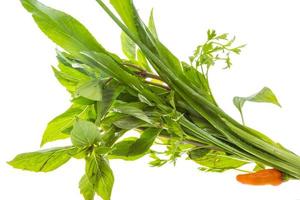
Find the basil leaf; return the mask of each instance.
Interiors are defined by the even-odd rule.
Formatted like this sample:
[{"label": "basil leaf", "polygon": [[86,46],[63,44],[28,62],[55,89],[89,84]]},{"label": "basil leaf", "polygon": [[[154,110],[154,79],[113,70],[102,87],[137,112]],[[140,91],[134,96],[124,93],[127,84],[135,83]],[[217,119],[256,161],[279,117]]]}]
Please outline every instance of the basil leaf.
[{"label": "basil leaf", "polygon": [[101,101],[102,99],[102,85],[100,81],[98,80],[92,80],[88,82],[87,82],[79,87],[76,92],[75,96],[81,96],[91,100],[97,101]]},{"label": "basil leaf", "polygon": [[86,75],[73,67],[67,66],[61,63],[59,63],[58,67],[60,70],[60,71],[57,69],[53,67],[52,66],[53,73],[54,71],[55,76],[62,86],[64,86],[70,93],[74,93],[80,83],[86,82],[91,79]]},{"label": "basil leaf", "polygon": [[104,48],[101,46],[91,34],[81,23],[71,16],[65,13],[46,6],[43,4],[35,0],[21,0],[23,6],[31,13],[35,21],[41,30],[54,42],[63,48],[70,53],[77,54],[82,51],[86,50],[100,52],[105,52]]},{"label": "basil leaf", "polygon": [[70,135],[73,145],[77,147],[87,147],[92,145],[95,144],[100,141],[100,132],[98,128],[94,123],[87,121],[81,120],[79,119],[74,123],[73,128]]},{"label": "basil leaf", "polygon": [[193,159],[194,161],[202,166],[200,169],[200,170],[213,172],[222,172],[231,169],[235,169],[240,167],[248,163],[249,162],[239,159],[239,158],[232,155],[227,155],[226,153],[219,151],[211,151],[207,153],[200,157],[195,157],[197,158]]},{"label": "basil leaf", "polygon": [[120,159],[129,160],[135,160],[145,155],[146,154],[161,131],[161,129],[153,128],[146,128],[148,129],[144,130],[140,137],[140,138],[131,137],[131,138],[124,139],[123,141],[116,143],[113,147],[113,149],[110,155],[110,158]]},{"label": "basil leaf", "polygon": [[81,179],[79,183],[80,192],[83,196],[85,200],[94,200],[95,192],[93,186],[89,181],[88,177],[85,174]]},{"label": "basil leaf", "polygon": [[104,118],[111,107],[113,103],[121,93],[124,89],[124,87],[122,86],[111,87],[107,86],[108,87],[103,88],[102,92],[103,92],[102,100],[98,102],[97,107],[98,113],[99,117],[98,115],[99,120],[103,119],[103,116]]},{"label": "basil leaf", "polygon": [[239,111],[241,115],[242,119],[243,123],[244,122],[242,110],[243,106],[244,106],[245,102],[249,101],[252,102],[256,102],[271,103],[280,107],[282,107],[281,106],[275,95],[270,88],[266,87],[265,87],[259,91],[259,92],[247,97],[237,97],[237,96],[233,98],[233,102],[235,106]]},{"label": "basil leaf", "polygon": [[38,172],[47,172],[52,171],[56,169],[64,164],[68,161],[70,160],[72,151],[74,150],[74,147],[62,147],[58,148],[53,148],[39,151],[20,154],[15,157],[12,161],[8,162],[8,164],[15,168],[31,171]]},{"label": "basil leaf", "polygon": [[76,118],[86,118],[88,115],[89,110],[89,106],[85,105],[81,106],[76,105],[72,105],[69,109],[49,122],[45,131],[44,132],[41,144],[42,147],[46,143],[62,139],[68,138],[69,136],[67,130],[69,130],[72,126]]},{"label": "basil leaf", "polygon": [[113,109],[114,112],[117,112],[125,114],[130,115],[136,118],[144,121],[151,124],[152,122],[150,118],[137,106],[128,104],[123,104],[119,105],[116,105]]},{"label": "basil leaf", "polygon": [[107,160],[103,157],[98,155],[93,154],[93,155],[87,158],[86,161],[86,177],[87,175],[89,181],[93,186],[95,192],[104,200],[110,200],[112,189],[114,182],[114,178],[113,173],[109,165]]}]

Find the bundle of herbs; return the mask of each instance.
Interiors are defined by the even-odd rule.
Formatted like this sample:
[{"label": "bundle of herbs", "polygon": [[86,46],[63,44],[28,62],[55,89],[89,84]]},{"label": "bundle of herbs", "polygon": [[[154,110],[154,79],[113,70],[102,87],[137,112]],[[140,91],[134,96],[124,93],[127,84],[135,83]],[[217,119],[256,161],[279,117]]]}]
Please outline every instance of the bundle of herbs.
[{"label": "bundle of herbs", "polygon": [[[46,6],[35,0],[21,0],[22,4],[32,15],[39,28],[55,43],[62,49],[57,51],[58,66],[52,68],[56,77],[72,96],[72,105],[63,113],[50,121],[43,135],[41,145],[70,137],[72,145],[17,155],[9,164],[16,168],[37,172],[48,172],[56,169],[73,158],[86,160],[86,167],[79,185],[82,194],[86,200],[94,199],[95,193],[105,200],[110,199],[114,180],[114,176],[109,164],[109,159],[135,160],[150,154],[152,166],[161,166],[169,162],[176,162],[176,159],[184,155],[189,159],[198,163],[203,171],[221,172],[231,169],[240,169],[244,164],[255,163],[254,171],[263,170],[254,174],[238,176],[239,181],[251,184],[279,184],[284,180],[300,178],[300,157],[285,148],[260,132],[245,125],[243,119],[242,108],[246,101],[271,103],[281,106],[271,90],[266,87],[257,93],[248,97],[234,97],[233,102],[242,116],[241,124],[223,111],[218,105],[210,88],[208,78],[209,69],[221,61],[227,69],[231,67],[231,54],[239,54],[243,46],[234,46],[234,38],[229,38],[228,34],[218,34],[213,30],[207,31],[207,41],[196,48],[188,63],[182,62],[172,54],[170,50],[160,42],[155,26],[152,11],[147,26],[140,18],[131,0],[109,0],[119,17],[118,18],[102,0],[96,0],[100,6],[122,30],[121,39],[122,49],[127,58],[122,58],[108,51],[101,45],[96,40],[82,24],[68,14]],[[165,146],[165,151],[158,151],[151,147],[157,145]],[[133,130],[139,133],[138,137],[127,136]]]}]

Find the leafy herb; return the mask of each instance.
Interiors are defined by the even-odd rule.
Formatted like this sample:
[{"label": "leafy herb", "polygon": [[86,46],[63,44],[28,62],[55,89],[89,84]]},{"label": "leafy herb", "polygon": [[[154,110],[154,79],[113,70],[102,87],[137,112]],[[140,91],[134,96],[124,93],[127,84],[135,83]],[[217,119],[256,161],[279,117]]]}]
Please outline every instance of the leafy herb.
[{"label": "leafy herb", "polygon": [[[93,200],[96,194],[105,200],[110,200],[114,181],[114,176],[109,163],[109,159],[136,160],[148,154],[152,159],[149,165],[159,167],[169,162],[175,163],[178,158],[185,157],[199,164],[202,171],[219,172],[232,169],[242,170],[243,166],[249,163],[255,163],[254,172],[271,166],[287,177],[300,180],[300,157],[258,131],[239,123],[222,110],[214,97],[209,84],[209,71],[212,67],[220,65],[226,69],[232,67],[232,55],[240,53],[244,45],[235,45],[235,37],[230,38],[228,34],[219,34],[214,30],[207,30],[207,40],[197,47],[187,63],[179,60],[159,39],[152,9],[147,26],[141,19],[131,0],[110,0],[119,17],[115,16],[103,1],[96,0],[103,9],[122,30],[121,37],[122,50],[126,58],[122,58],[104,49],[81,23],[71,16],[65,13],[46,6],[36,0],[20,0],[26,10],[31,13],[39,28],[55,43],[64,50],[56,50],[58,62],[57,68],[53,68],[54,75],[70,94],[72,99],[72,106],[48,123],[42,139],[41,145],[61,139],[71,138],[72,146],[55,148],[20,154],[8,163],[15,168],[37,172],[48,172],[56,169],[72,158],[84,159],[86,163],[84,174],[79,183],[79,189],[85,200]],[[280,105],[274,93],[265,86],[261,91],[248,97],[234,97],[233,101],[243,119],[242,110],[245,102],[265,102]],[[140,133],[140,137],[128,137],[126,133],[133,130]],[[163,151],[156,151],[152,147],[157,145],[165,147]]]}]

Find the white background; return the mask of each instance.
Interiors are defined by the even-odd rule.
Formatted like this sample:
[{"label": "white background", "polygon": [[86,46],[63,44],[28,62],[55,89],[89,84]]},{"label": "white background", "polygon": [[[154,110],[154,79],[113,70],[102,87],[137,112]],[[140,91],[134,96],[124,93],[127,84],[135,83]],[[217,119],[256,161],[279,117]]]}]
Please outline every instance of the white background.
[{"label": "white background", "polygon": [[[250,95],[265,86],[272,88],[279,98],[282,108],[271,105],[250,103],[245,106],[245,118],[247,124],[262,131],[300,155],[299,135],[300,91],[300,63],[299,59],[300,37],[299,19],[300,19],[299,5],[297,0],[253,0],[249,1],[227,0],[184,0],[134,0],[139,11],[145,20],[153,6],[160,39],[183,61],[191,54],[195,46],[205,40],[207,28],[213,28],[222,33],[227,32],[237,36],[239,42],[248,44],[241,55],[233,58],[233,69],[224,71],[219,68],[214,69],[211,75],[212,88],[219,103],[226,112],[239,120],[239,116],[232,104],[232,97],[236,95]],[[82,199],[78,190],[78,181],[84,171],[84,163],[80,160],[73,160],[56,171],[46,174],[42,173],[38,174],[13,169],[5,163],[19,153],[39,149],[40,138],[47,122],[67,108],[70,97],[54,78],[50,66],[56,64],[54,50],[55,46],[40,32],[30,16],[21,6],[20,2],[15,0],[0,0],[0,96],[0,200],[28,199],[33,200],[64,200],[68,199],[77,200]],[[300,199],[300,181],[290,181],[278,187],[267,186],[257,187],[241,185],[235,181],[236,171],[227,172],[222,174],[200,172],[192,161],[180,160],[175,168],[171,164],[161,168],[152,168],[147,166],[148,158],[134,162],[112,161],[111,164],[115,174],[115,183],[112,200],[161,200],[165,199],[180,200],[217,199],[246,200],[254,199],[293,200]],[[43,0],[47,4],[70,13],[84,23],[101,43],[110,50],[120,54],[119,36],[120,31],[93,0]],[[57,145],[66,143],[61,141]]]}]

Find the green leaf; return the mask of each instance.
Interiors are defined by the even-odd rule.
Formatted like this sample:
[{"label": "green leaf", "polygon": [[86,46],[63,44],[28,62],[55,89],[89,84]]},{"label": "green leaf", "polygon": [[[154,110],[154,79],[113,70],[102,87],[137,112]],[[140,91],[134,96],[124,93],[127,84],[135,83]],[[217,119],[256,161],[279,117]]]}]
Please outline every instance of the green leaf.
[{"label": "green leaf", "polygon": [[149,126],[149,124],[137,118],[130,116],[126,115],[121,118],[113,122],[113,126],[114,125],[119,128],[127,130],[129,130],[141,127],[145,127]]},{"label": "green leaf", "polygon": [[161,129],[153,128],[148,128],[143,131],[143,132],[140,137],[141,138],[130,137],[132,138],[127,138],[120,142],[116,143],[113,147],[113,149],[110,155],[110,158],[113,159],[135,160],[145,155],[146,154],[161,131]]},{"label": "green leaf", "polygon": [[151,9],[150,18],[149,16],[148,26],[149,30],[155,38],[158,38],[158,36],[155,23],[154,20],[153,9]]},{"label": "green leaf", "polygon": [[235,97],[233,98],[233,102],[236,107],[239,111],[241,115],[243,122],[244,122],[243,116],[242,109],[245,103],[245,102],[249,101],[252,102],[256,102],[271,103],[281,107],[281,106],[275,95],[270,88],[266,87],[265,87],[259,91],[259,92],[247,97]]},{"label": "green leaf", "polygon": [[150,118],[139,108],[136,106],[132,104],[122,104],[114,107],[113,110],[115,112],[117,112],[133,116],[134,117],[144,121],[151,124],[152,122]]},{"label": "green leaf", "polygon": [[113,173],[109,165],[107,160],[103,157],[98,155],[92,154],[92,156],[88,157],[86,160],[86,177],[87,175],[89,181],[93,186],[94,191],[104,200],[110,200],[112,189],[114,182],[114,178]]},{"label": "green leaf", "polygon": [[76,120],[76,121],[73,126],[73,128],[71,132],[71,140],[74,146],[79,147],[88,147],[99,142],[100,138],[100,132],[97,126],[93,123],[88,121],[82,120]]},{"label": "green leaf", "polygon": [[136,59],[136,55],[137,51],[136,53],[137,48],[135,43],[123,32],[121,34],[121,38],[122,50],[126,57],[130,60],[134,61]]},{"label": "green leaf", "polygon": [[101,120],[104,118],[111,107],[113,103],[121,93],[124,89],[124,87],[119,85],[115,86],[111,86],[109,85],[104,88],[103,87],[102,94],[103,92],[102,100],[98,102],[97,103],[97,111],[98,119]]},{"label": "green leaf", "polygon": [[92,80],[88,82],[87,82],[79,87],[76,92],[76,96],[78,97],[81,96],[91,100],[97,101],[101,101],[102,99],[102,83],[98,80]]},{"label": "green leaf", "polygon": [[240,167],[248,163],[248,162],[241,159],[233,155],[227,155],[226,153],[219,151],[210,151],[203,156],[197,157],[193,159],[194,161],[204,167],[200,168],[200,170],[206,171],[217,172],[222,172],[226,170],[239,168]]},{"label": "green leaf", "polygon": [[8,164],[15,168],[31,171],[36,172],[47,172],[52,171],[58,168],[70,160],[71,156],[70,154],[74,148],[75,147],[61,147],[59,148],[53,148],[39,151],[20,154],[15,157],[12,161],[8,162]]},{"label": "green leaf", "polygon": [[58,67],[60,70],[60,71],[57,69],[53,67],[52,66],[53,73],[54,71],[55,76],[62,86],[64,86],[70,93],[74,93],[78,86],[79,85],[91,79],[86,75],[73,67],[67,66],[61,63],[59,63]]},{"label": "green leaf", "polygon": [[44,132],[41,144],[42,147],[46,143],[62,139],[68,138],[69,136],[68,130],[71,128],[76,118],[87,118],[89,110],[90,110],[88,105],[72,105],[69,109],[49,122],[45,131]]},{"label": "green leaf", "polygon": [[35,21],[41,30],[54,42],[70,53],[75,54],[75,55],[82,51],[88,51],[105,52],[104,48],[101,46],[91,34],[81,23],[71,16],[65,13],[46,6],[43,4],[35,0],[21,0],[22,3],[25,9],[31,13]]},{"label": "green leaf", "polygon": [[85,200],[94,200],[95,192],[93,186],[89,181],[88,177],[85,174],[81,179],[79,183],[80,192],[83,196]]}]

